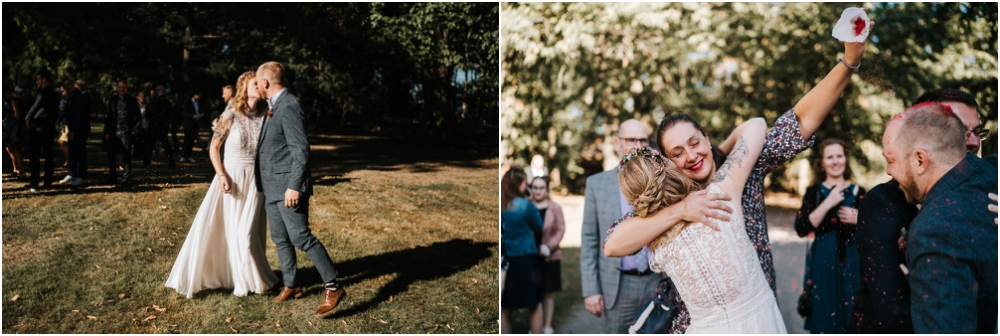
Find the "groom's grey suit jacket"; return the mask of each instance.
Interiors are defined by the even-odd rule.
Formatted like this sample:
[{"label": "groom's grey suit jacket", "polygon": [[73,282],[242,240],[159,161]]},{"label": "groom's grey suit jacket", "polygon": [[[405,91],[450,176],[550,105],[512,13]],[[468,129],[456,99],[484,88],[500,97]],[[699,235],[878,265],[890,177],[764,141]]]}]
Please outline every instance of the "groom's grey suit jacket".
[{"label": "groom's grey suit jacket", "polygon": [[293,189],[309,196],[312,192],[312,185],[310,171],[308,165],[310,150],[305,131],[305,115],[298,102],[297,98],[286,89],[272,104],[271,111],[273,115],[265,119],[258,141],[257,156],[255,162],[256,183],[258,191],[262,191],[268,201],[277,200],[283,200],[286,189]]}]

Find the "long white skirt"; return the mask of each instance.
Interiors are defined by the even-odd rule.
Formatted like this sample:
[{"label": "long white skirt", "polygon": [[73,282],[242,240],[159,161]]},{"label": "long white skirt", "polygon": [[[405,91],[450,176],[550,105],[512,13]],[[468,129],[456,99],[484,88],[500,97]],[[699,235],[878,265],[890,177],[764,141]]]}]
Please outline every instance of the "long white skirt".
[{"label": "long white skirt", "polygon": [[235,164],[231,166],[227,163],[226,168],[232,179],[232,194],[223,193],[217,177],[213,181],[194,219],[188,234],[165,285],[190,298],[195,293],[204,289],[233,288],[235,296],[246,296],[249,292],[264,293],[279,281],[267,262],[265,251],[266,237],[266,220],[263,195],[255,190],[254,164]]}]

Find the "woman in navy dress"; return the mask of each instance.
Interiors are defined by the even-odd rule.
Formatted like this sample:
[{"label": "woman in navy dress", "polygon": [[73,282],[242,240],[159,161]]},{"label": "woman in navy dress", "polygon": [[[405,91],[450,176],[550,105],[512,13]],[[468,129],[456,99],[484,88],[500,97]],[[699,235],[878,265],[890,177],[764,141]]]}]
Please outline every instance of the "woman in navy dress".
[{"label": "woman in navy dress", "polygon": [[503,236],[504,260],[508,264],[501,297],[501,333],[510,333],[511,326],[509,317],[510,311],[527,308],[531,310],[531,331],[536,334],[542,333],[542,326],[541,314],[533,314],[541,307],[540,278],[536,276],[538,248],[535,242],[535,235],[541,235],[543,223],[538,210],[531,201],[525,198],[528,185],[526,174],[520,166],[513,166],[503,176],[501,182],[501,216]]},{"label": "woman in navy dress", "polygon": [[812,302],[811,315],[805,317],[805,328],[813,333],[844,333],[850,318],[855,295],[860,287],[860,264],[855,235],[857,224],[857,210],[854,206],[856,200],[865,194],[865,190],[849,182],[851,171],[847,161],[845,143],[838,139],[827,139],[818,146],[820,157],[814,164],[814,185],[808,188],[803,198],[802,206],[796,215],[795,228],[800,237],[814,234],[815,240],[807,254],[804,287]]}]

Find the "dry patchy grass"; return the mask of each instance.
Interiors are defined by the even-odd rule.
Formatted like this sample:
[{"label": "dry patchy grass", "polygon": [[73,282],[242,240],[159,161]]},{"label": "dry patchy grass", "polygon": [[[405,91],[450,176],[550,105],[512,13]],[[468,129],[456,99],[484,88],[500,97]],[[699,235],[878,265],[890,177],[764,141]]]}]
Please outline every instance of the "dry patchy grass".
[{"label": "dry patchy grass", "polygon": [[[271,294],[234,297],[229,290],[205,290],[189,300],[163,285],[207,188],[212,173],[204,153],[196,152],[199,164],[184,164],[176,171],[165,170],[162,163],[142,173],[130,189],[95,185],[77,191],[61,186],[31,195],[19,189],[26,183],[6,179],[3,184],[3,289],[3,333],[419,333],[496,333],[498,316],[498,230],[495,144],[480,146],[481,150],[444,150],[400,139],[366,135],[318,135],[311,135],[315,194],[311,200],[311,229],[328,250],[340,273],[349,295],[331,318],[318,319],[311,316],[321,299],[320,278],[306,254],[299,252],[299,275],[307,296],[276,305],[269,301]],[[98,145],[91,142],[92,182],[104,178]],[[272,244],[268,241],[268,260],[276,272],[281,272]]]}]

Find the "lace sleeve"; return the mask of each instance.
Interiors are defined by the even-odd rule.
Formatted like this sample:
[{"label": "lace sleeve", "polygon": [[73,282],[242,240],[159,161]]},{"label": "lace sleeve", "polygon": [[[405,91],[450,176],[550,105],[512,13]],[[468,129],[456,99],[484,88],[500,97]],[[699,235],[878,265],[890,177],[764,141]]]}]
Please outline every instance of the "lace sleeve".
[{"label": "lace sleeve", "polygon": [[227,108],[219,118],[218,123],[215,128],[213,139],[217,139],[223,143],[224,143],[228,137],[235,118],[235,111],[231,108]]}]

